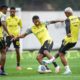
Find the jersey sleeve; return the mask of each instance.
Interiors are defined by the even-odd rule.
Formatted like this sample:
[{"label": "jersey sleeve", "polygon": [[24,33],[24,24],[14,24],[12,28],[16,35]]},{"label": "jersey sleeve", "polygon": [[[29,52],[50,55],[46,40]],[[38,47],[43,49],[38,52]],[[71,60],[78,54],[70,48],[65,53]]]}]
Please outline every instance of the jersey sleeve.
[{"label": "jersey sleeve", "polygon": [[4,21],[6,21],[6,15],[4,13],[1,17],[1,22]]},{"label": "jersey sleeve", "polygon": [[70,20],[68,19],[65,20],[66,28],[66,34],[71,33],[70,28]]},{"label": "jersey sleeve", "polygon": [[51,23],[47,21],[43,23],[46,25],[47,26]]},{"label": "jersey sleeve", "polygon": [[31,34],[32,32],[31,28],[28,28],[25,33],[27,34]]},{"label": "jersey sleeve", "polygon": [[80,17],[77,18],[80,20]]}]

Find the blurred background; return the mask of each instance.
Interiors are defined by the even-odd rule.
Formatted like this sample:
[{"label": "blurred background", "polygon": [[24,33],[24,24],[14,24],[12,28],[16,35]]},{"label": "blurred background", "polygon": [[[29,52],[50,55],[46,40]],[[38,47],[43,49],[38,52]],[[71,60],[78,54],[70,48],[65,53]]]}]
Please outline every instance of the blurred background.
[{"label": "blurred background", "polygon": [[69,6],[73,8],[75,10],[79,10],[80,6],[80,0],[0,0],[0,4],[7,4],[9,6],[21,7],[23,11],[51,11],[55,10],[56,11],[60,11],[64,10],[64,8]]},{"label": "blurred background", "polygon": [[[65,15],[64,14],[64,10],[66,7],[70,7],[74,10],[74,14],[78,16],[80,16],[80,0],[0,0],[0,4],[5,4],[10,7],[13,6],[19,9],[18,10],[17,12],[16,12],[18,16],[22,19],[23,25],[22,33],[24,33],[25,32],[27,28],[29,28],[33,25],[32,20],[32,16],[34,15],[38,15],[40,17],[41,21],[45,21],[43,22],[47,21],[61,19],[66,19]],[[53,39],[54,43],[53,49],[59,49],[60,46],[65,35],[65,24],[57,23],[55,24],[49,25],[48,28],[50,34]],[[38,49],[42,46],[40,44],[34,35],[33,34],[29,36],[28,36],[25,38],[21,40],[21,49],[26,50],[31,50]],[[78,42],[75,48],[73,49],[79,49],[80,47],[80,37],[78,41]],[[13,47],[9,48],[12,49],[13,49]]]}]

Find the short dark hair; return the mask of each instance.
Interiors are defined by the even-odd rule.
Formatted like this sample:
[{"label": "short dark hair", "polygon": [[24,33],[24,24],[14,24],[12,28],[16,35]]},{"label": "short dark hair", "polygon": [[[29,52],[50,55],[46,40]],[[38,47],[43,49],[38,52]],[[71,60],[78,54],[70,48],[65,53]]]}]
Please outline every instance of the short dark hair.
[{"label": "short dark hair", "polygon": [[0,9],[7,8],[9,7],[6,5],[2,5],[1,4]]},{"label": "short dark hair", "polygon": [[39,16],[36,15],[32,17],[32,20],[37,19],[39,19]]},{"label": "short dark hair", "polygon": [[14,9],[15,11],[15,7],[10,7],[10,9]]}]

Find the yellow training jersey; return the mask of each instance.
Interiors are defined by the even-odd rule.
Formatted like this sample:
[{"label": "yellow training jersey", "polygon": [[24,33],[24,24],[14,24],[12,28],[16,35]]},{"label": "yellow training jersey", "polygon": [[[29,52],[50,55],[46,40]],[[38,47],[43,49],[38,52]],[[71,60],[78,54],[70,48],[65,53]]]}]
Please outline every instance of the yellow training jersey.
[{"label": "yellow training jersey", "polygon": [[22,23],[21,19],[17,16],[11,17],[13,16],[9,16],[8,18],[7,16],[6,22],[9,33],[15,36],[15,37],[19,35],[20,33],[20,28],[22,28]]},{"label": "yellow training jersey", "polygon": [[3,37],[3,29],[1,25],[2,20],[3,21],[6,21],[6,15],[1,12],[0,13],[0,37]]},{"label": "yellow training jersey", "polygon": [[49,34],[45,24],[44,23],[40,24],[38,27],[34,26],[36,25],[32,26],[31,32],[32,31],[34,35],[35,35],[42,45],[43,45],[46,40],[50,40],[48,41],[52,42],[52,39]]},{"label": "yellow training jersey", "polygon": [[78,41],[79,30],[80,22],[78,17],[76,16],[71,16],[69,17],[70,23],[70,29],[71,37],[66,36],[65,39],[67,43],[69,42],[74,43]]}]

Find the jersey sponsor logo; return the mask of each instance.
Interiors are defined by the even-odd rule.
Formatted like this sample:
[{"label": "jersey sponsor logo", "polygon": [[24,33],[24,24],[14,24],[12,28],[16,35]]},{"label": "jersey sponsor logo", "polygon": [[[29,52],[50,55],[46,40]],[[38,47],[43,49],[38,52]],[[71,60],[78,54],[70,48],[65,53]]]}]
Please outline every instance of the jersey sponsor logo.
[{"label": "jersey sponsor logo", "polygon": [[19,41],[16,41],[16,45],[20,46],[18,45],[20,45]]}]

